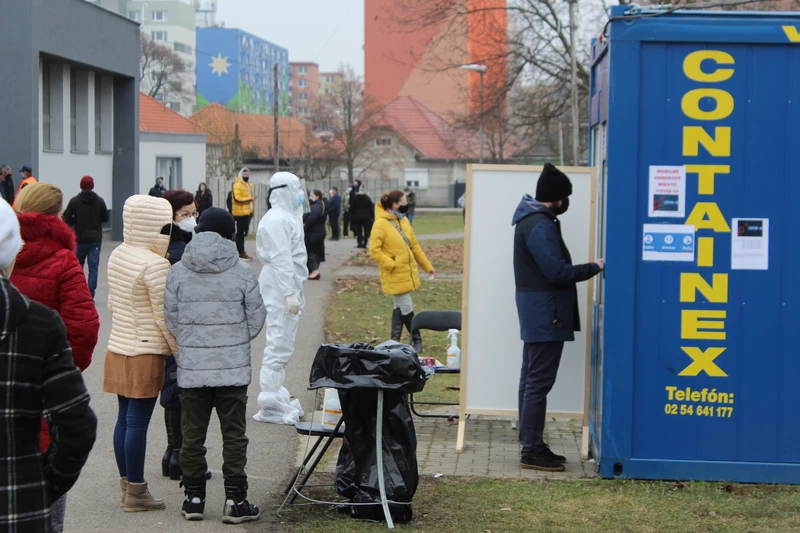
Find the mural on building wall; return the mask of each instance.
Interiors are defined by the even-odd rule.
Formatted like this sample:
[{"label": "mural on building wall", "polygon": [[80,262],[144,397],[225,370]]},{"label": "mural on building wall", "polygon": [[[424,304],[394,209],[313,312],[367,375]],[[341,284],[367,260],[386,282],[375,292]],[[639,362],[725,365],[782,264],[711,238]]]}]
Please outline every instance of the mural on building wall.
[{"label": "mural on building wall", "polygon": [[273,66],[277,63],[279,67],[279,115],[288,116],[290,111],[288,50],[240,30],[221,28],[197,28],[197,110],[201,109],[211,103],[218,103],[233,111],[243,113],[273,115]]}]

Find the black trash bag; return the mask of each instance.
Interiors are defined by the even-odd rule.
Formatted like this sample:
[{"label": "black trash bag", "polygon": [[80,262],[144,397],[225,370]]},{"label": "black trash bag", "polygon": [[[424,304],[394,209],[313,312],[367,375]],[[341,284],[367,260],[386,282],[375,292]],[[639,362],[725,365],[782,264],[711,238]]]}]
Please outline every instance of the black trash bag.
[{"label": "black trash bag", "polygon": [[333,387],[338,389],[344,423],[344,437],[337,465],[335,487],[337,493],[355,503],[373,503],[377,505],[349,507],[352,518],[384,521],[377,470],[376,427],[378,389],[384,390],[382,456],[387,499],[401,504],[389,504],[392,519],[399,523],[409,523],[413,516],[411,502],[418,486],[419,476],[416,455],[416,435],[412,417],[408,404],[407,392],[421,392],[428,377],[412,348],[405,345],[389,343],[375,348],[365,344],[345,345],[323,345],[318,352],[311,373],[311,388]]}]

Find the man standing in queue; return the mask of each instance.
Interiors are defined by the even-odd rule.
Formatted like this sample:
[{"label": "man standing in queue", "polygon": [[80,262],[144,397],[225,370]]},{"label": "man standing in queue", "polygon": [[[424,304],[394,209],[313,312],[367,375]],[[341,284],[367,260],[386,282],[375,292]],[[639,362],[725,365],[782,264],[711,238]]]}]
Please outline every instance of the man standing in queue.
[{"label": "man standing in queue", "polygon": [[543,439],[548,395],[555,382],[565,342],[574,341],[574,332],[580,330],[577,290],[577,283],[589,280],[604,269],[604,261],[600,259],[593,263],[573,265],[570,254],[564,242],[558,217],[567,212],[572,185],[567,176],[551,164],[546,164],[537,184],[536,199],[525,194],[512,219],[515,226],[514,261],[517,306],[522,340],[524,345],[519,391],[519,406],[521,453],[521,468],[553,472],[565,471],[566,458],[552,452]]}]

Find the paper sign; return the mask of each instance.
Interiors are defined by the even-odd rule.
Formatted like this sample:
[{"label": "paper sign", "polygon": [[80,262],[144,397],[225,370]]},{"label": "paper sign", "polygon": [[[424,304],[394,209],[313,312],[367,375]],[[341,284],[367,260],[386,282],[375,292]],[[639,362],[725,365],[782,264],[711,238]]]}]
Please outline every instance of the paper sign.
[{"label": "paper sign", "polygon": [[769,270],[769,242],[768,219],[742,219],[734,218],[732,224],[732,249],[731,270]]},{"label": "paper sign", "polygon": [[660,217],[681,218],[685,217],[686,193],[686,171],[684,166],[650,166],[649,177],[648,213],[649,217]]},{"label": "paper sign", "polygon": [[661,224],[645,224],[643,234],[643,261],[670,261],[693,262],[695,255],[695,226]]}]

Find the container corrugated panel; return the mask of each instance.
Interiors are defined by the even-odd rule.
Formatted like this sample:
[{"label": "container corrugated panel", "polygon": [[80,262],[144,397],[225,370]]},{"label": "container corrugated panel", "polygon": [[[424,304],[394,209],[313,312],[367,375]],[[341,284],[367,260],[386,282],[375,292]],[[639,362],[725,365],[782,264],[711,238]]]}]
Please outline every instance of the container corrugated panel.
[{"label": "container corrugated panel", "polygon": [[[602,319],[595,330],[597,345],[593,359],[592,445],[603,477],[800,483],[800,284],[800,19],[797,15],[748,13],[678,13],[622,19],[623,14],[645,14],[620,5],[613,10],[607,41],[593,45],[591,120],[594,132],[604,131],[604,150],[595,152],[594,165],[606,165],[606,178],[599,181],[606,220],[600,224],[608,267],[601,285]],[[685,217],[649,216],[650,166],[686,167]],[[671,226],[693,225],[694,260],[644,260],[645,224],[669,231]],[[766,270],[734,270],[733,239],[740,235],[753,237],[744,252],[759,256],[758,246],[768,246]]]}]

